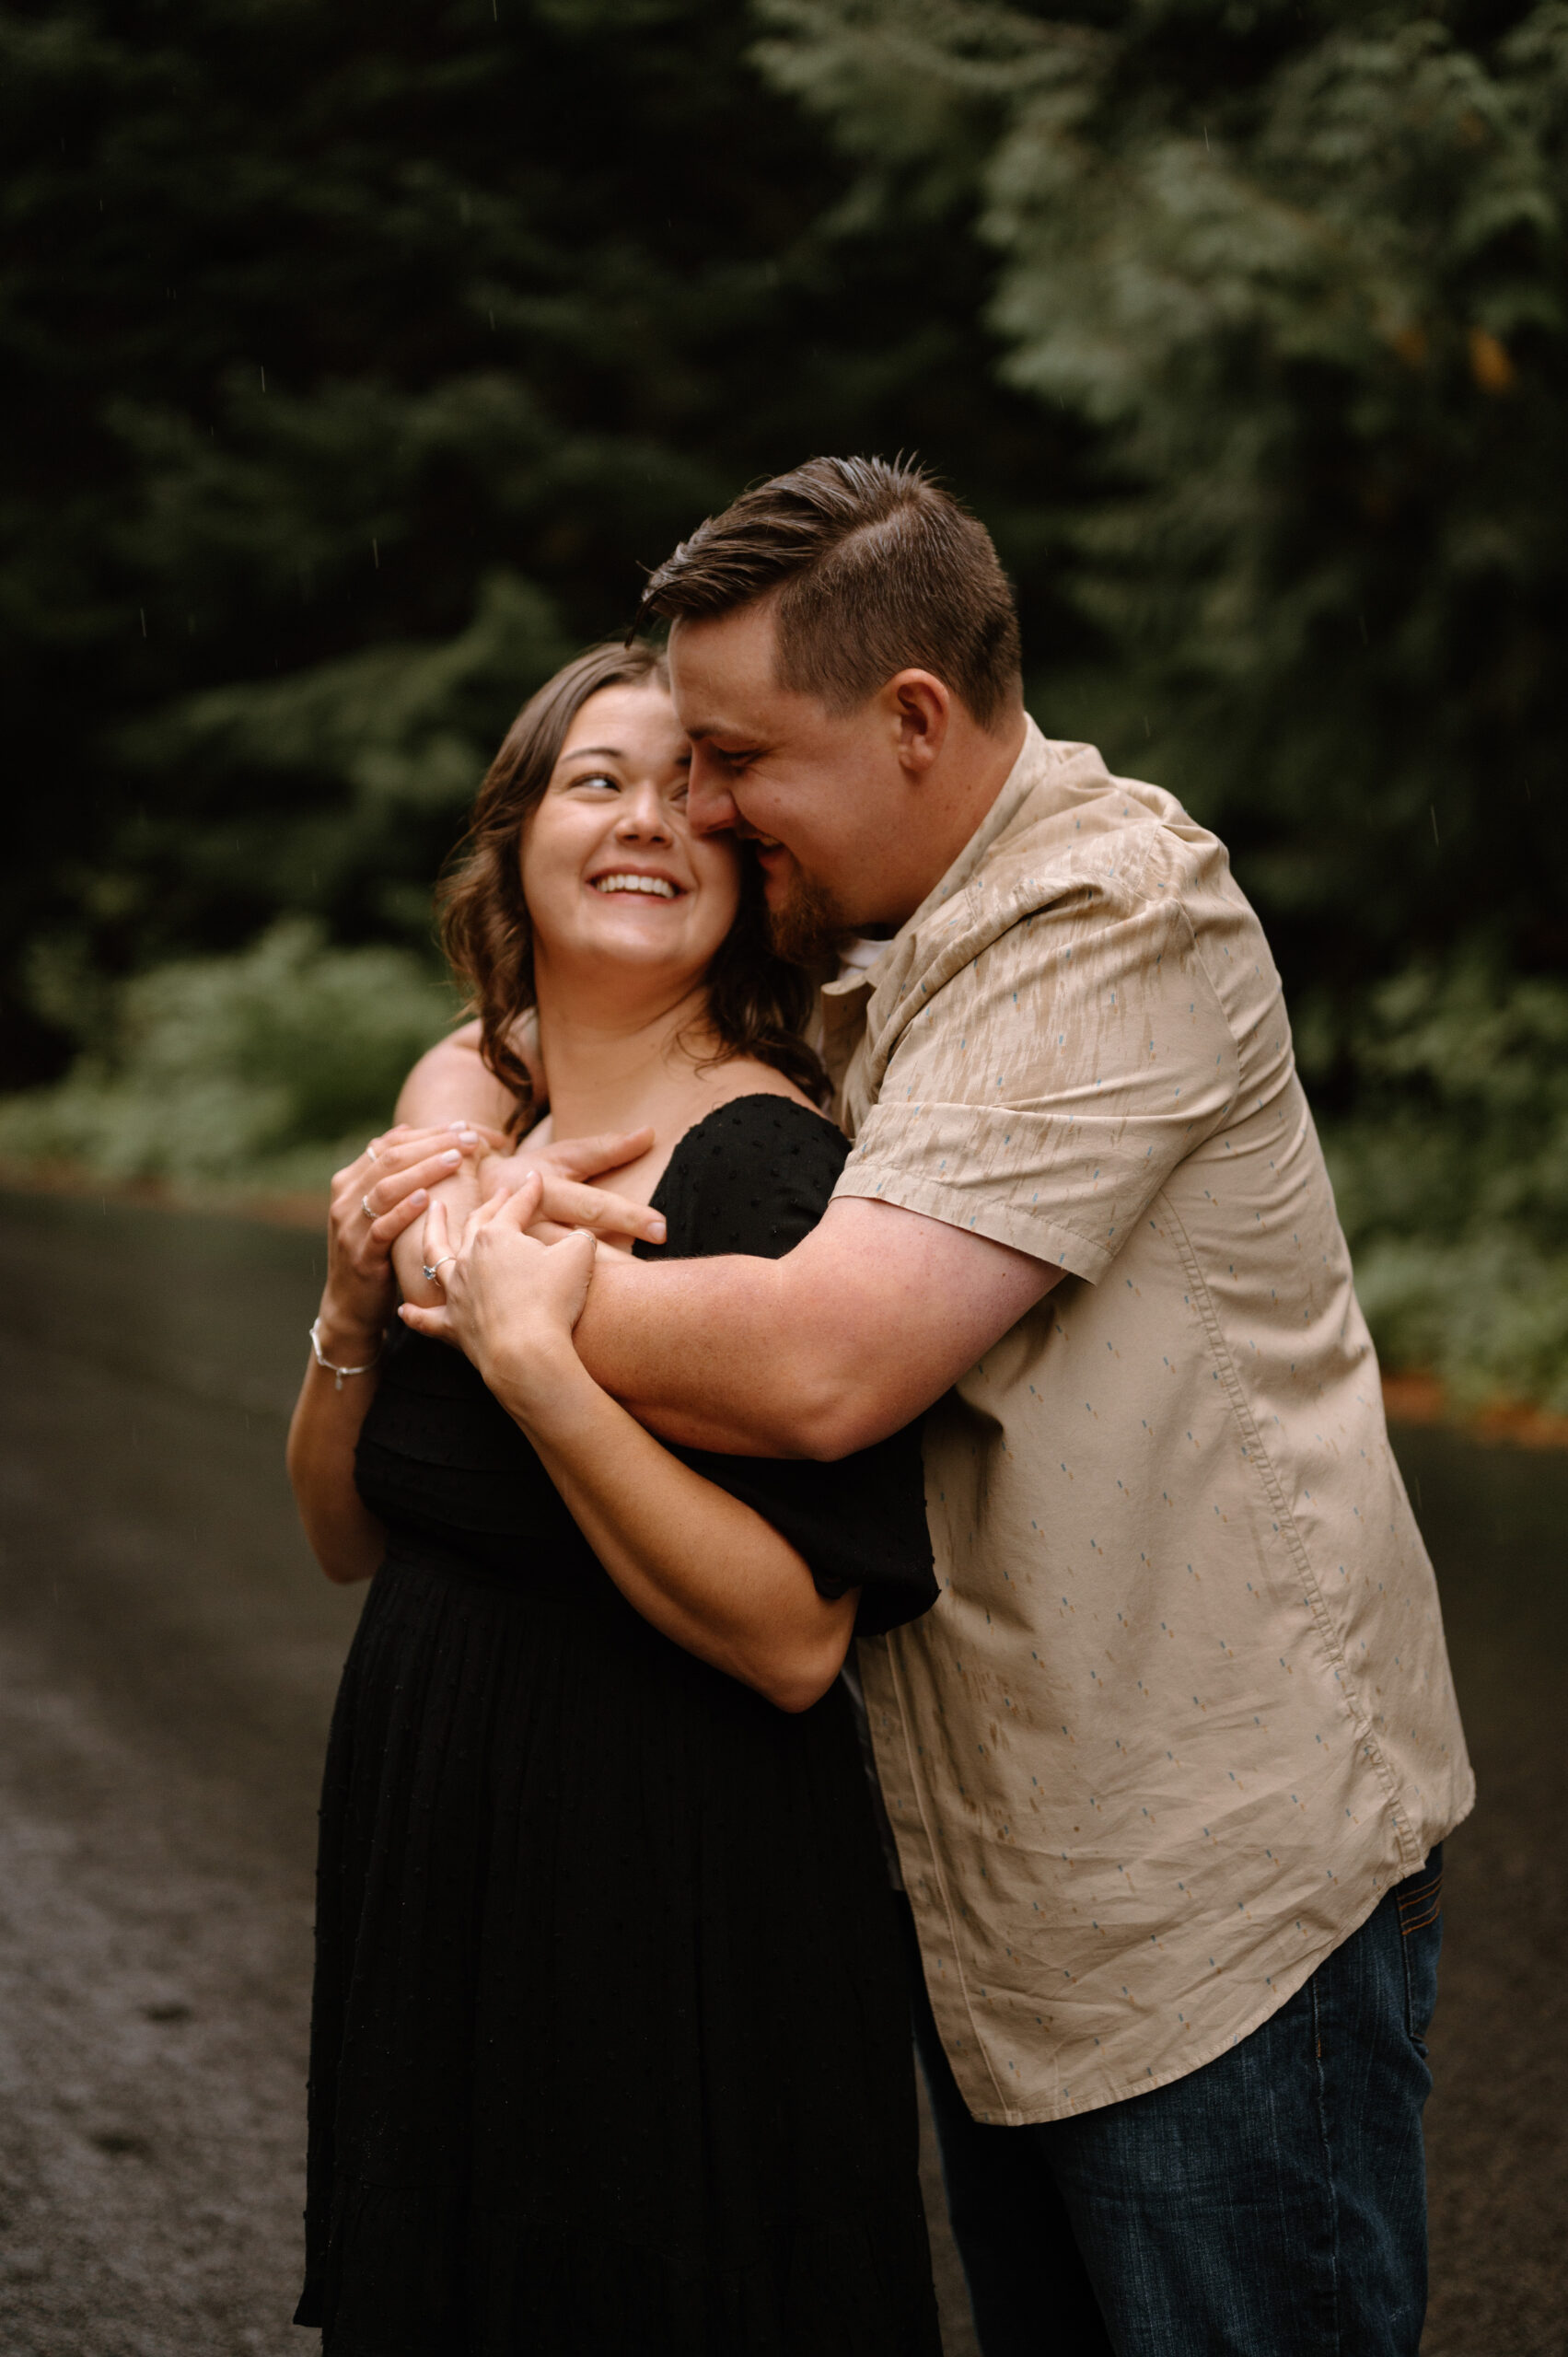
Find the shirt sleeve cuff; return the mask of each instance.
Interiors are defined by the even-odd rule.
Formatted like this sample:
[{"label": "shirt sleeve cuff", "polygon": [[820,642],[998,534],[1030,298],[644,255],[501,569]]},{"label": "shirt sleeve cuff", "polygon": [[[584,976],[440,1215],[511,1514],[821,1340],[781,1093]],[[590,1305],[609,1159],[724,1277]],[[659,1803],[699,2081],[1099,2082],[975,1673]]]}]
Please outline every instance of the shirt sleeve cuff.
[{"label": "shirt sleeve cuff", "polygon": [[834,1187],[834,1198],[852,1197],[878,1201],[912,1211],[1048,1261],[1091,1283],[1098,1283],[1111,1266],[1115,1253],[1027,1206],[993,1197],[979,1198],[974,1188],[913,1174],[876,1159],[854,1157]]}]

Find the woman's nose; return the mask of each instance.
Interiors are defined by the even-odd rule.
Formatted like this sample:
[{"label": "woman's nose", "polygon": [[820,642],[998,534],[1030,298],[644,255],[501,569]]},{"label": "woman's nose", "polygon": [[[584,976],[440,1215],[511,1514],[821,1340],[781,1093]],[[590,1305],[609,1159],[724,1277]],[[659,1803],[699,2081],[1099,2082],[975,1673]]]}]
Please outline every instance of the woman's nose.
[{"label": "woman's nose", "polygon": [[672,837],[670,815],[664,798],[656,788],[650,786],[630,797],[623,805],[619,815],[615,830],[618,838],[627,841],[670,841]]}]

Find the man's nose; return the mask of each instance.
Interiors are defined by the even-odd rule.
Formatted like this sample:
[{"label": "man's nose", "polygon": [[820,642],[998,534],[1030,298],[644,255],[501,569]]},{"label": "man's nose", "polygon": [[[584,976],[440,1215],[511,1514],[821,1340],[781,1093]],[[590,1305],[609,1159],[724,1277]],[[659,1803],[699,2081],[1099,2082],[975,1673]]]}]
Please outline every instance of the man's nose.
[{"label": "man's nose", "polygon": [[689,778],[688,819],[695,833],[708,834],[734,828],[738,816],[724,765],[700,745],[694,747]]}]

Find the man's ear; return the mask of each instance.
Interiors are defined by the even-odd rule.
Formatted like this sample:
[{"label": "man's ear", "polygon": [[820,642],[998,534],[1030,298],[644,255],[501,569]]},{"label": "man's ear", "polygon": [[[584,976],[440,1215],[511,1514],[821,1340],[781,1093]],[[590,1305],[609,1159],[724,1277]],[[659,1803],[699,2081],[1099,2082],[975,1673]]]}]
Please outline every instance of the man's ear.
[{"label": "man's ear", "polygon": [[953,702],[951,691],[929,671],[910,668],[894,675],[882,691],[889,721],[896,732],[898,758],[912,784],[920,782],[931,769],[941,753],[951,721]]}]

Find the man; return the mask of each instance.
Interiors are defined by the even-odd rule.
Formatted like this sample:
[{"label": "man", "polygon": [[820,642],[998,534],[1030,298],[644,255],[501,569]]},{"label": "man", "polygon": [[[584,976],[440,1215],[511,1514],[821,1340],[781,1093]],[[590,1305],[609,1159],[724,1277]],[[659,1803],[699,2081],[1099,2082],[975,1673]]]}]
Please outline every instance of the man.
[{"label": "man", "polygon": [[[692,743],[691,814],[754,842],[780,946],[804,958],[861,937],[824,999],[827,1056],[854,1150],[819,1229],[784,1260],[601,1265],[577,1334],[593,1374],[670,1440],[745,1454],[843,1455],[924,1411],[928,1507],[944,1596],[926,1620],[860,1649],[871,1731],[930,1996],[923,2043],[985,2357],[1026,2351],[1414,2352],[1425,2303],[1423,2034],[1434,1995],[1440,1842],[1473,1800],[1431,1571],[1387,1443],[1377,1377],[1265,940],[1217,842],[1159,789],[1111,777],[1092,748],[1047,741],[1023,711],[1014,603],[987,534],[916,468],[823,459],[741,496],[652,576],[645,609],[669,619],[673,693]],[[463,1050],[449,1048],[422,1072],[415,1116],[469,1110]]]}]

